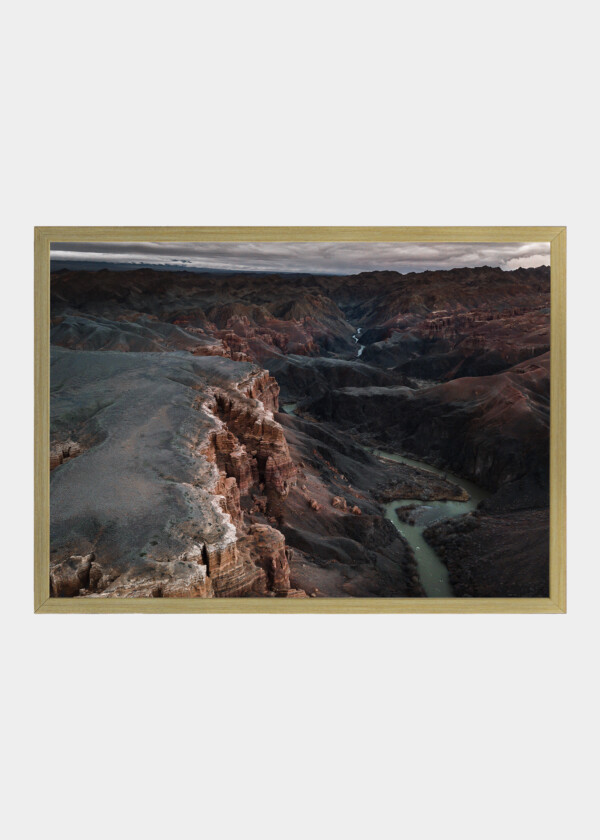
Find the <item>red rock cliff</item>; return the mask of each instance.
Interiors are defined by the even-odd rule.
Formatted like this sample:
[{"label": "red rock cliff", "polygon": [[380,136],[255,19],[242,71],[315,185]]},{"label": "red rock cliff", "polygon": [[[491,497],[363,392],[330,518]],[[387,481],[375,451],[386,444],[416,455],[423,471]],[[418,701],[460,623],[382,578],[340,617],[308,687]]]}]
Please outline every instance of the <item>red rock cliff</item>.
[{"label": "red rock cliff", "polygon": [[215,389],[198,407],[211,413],[219,422],[219,427],[212,432],[200,452],[215,468],[216,474],[213,489],[223,513],[229,516],[234,527],[229,529],[227,538],[218,545],[206,544],[202,549],[202,557],[216,596],[237,596],[247,594],[270,594],[285,595],[289,590],[289,567],[284,536],[277,529],[265,524],[246,525],[240,503],[241,497],[248,496],[253,489],[265,494],[267,501],[267,514],[281,518],[290,488],[295,481],[296,473],[282,428],[273,418],[273,412],[278,410],[278,384],[265,370],[251,374],[234,389]]}]

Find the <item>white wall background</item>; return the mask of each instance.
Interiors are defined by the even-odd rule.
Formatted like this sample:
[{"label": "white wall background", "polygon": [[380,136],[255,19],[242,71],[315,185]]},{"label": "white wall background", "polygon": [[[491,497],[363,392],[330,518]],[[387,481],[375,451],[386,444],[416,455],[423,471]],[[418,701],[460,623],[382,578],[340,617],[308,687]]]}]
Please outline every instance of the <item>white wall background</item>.
[{"label": "white wall background", "polygon": [[[597,618],[599,586],[596,493],[598,421],[597,407],[598,211],[597,37],[589,4],[545,2],[313,2],[143,3],[101,2],[14,3],[4,12],[2,169],[3,610],[3,816],[11,838],[251,837],[272,838],[510,838],[598,836],[595,776],[598,755]],[[34,617],[32,606],[32,229],[35,224],[460,224],[567,224],[569,228],[569,613],[565,616],[230,617],[210,616]]]}]

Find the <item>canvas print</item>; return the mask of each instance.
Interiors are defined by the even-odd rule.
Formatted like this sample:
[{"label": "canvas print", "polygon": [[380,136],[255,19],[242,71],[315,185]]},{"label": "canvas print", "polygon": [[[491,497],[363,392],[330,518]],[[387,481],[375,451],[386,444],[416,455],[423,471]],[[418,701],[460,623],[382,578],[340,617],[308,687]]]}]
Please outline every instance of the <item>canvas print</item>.
[{"label": "canvas print", "polygon": [[550,243],[258,242],[152,242],[54,243],[51,248],[50,593],[57,598],[540,598],[549,596]]}]

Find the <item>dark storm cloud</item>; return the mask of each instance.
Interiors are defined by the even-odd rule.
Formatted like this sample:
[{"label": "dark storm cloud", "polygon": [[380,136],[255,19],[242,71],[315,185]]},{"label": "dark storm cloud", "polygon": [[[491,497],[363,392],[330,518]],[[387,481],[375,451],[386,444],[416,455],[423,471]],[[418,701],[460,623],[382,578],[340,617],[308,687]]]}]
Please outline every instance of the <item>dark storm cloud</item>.
[{"label": "dark storm cloud", "polygon": [[119,243],[54,243],[50,252],[53,259],[99,261],[198,268],[263,271],[282,271],[344,274],[386,269],[404,272],[488,265],[510,269],[526,266],[548,265],[550,261],[550,243],[495,243],[323,242],[223,243],[215,242],[193,243]]}]

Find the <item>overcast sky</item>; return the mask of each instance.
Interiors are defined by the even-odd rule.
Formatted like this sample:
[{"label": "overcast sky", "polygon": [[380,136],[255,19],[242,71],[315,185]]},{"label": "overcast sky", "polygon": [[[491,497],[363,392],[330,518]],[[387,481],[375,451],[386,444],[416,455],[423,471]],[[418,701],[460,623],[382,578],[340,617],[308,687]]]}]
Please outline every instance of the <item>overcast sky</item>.
[{"label": "overcast sky", "polygon": [[550,243],[430,243],[364,242],[222,243],[214,242],[192,243],[64,243],[52,244],[51,258],[63,260],[96,260],[135,264],[140,263],[182,267],[262,271],[284,271],[326,273],[357,273],[361,271],[390,269],[404,272],[487,265],[509,269],[550,264]]}]

